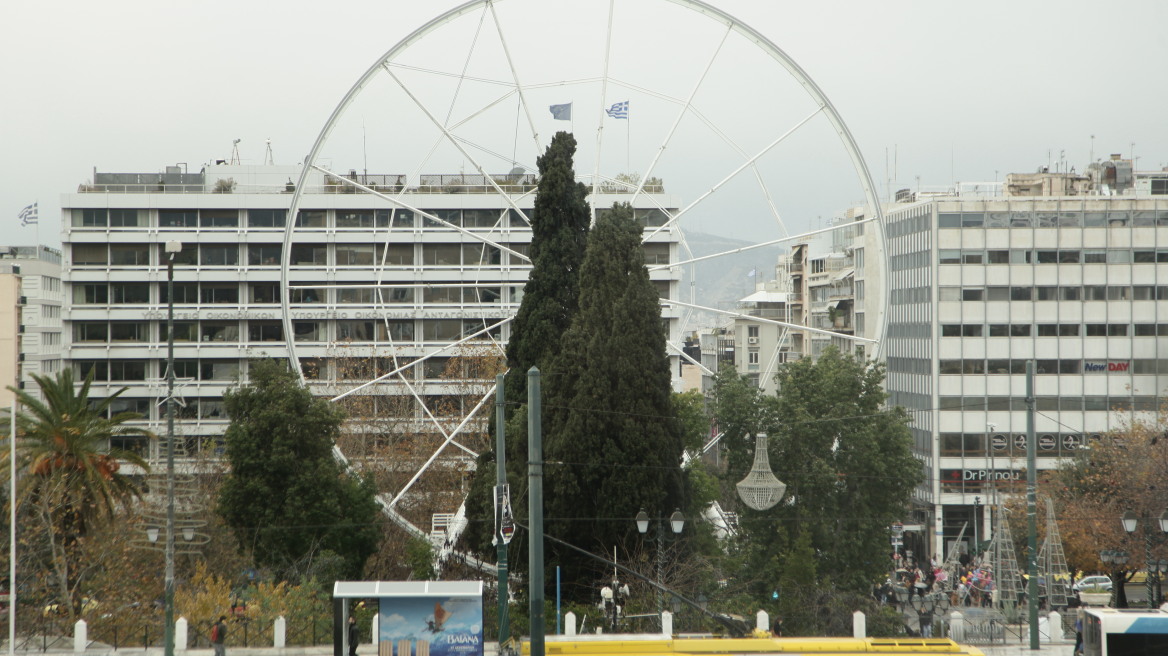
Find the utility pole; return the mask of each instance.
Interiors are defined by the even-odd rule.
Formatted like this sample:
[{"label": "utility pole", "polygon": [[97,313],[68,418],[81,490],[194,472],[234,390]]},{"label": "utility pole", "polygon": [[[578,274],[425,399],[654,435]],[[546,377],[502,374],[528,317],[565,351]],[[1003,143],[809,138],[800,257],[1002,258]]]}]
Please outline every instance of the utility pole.
[{"label": "utility pole", "polygon": [[543,508],[543,480],[540,372],[538,368],[533,366],[528,370],[528,417],[529,535],[529,604],[530,656],[545,656],[544,615]]},{"label": "utility pole", "polygon": [[1030,649],[1039,650],[1038,603],[1038,594],[1036,504],[1037,489],[1034,380],[1034,360],[1027,360],[1026,365],[1027,442],[1027,516],[1028,538],[1028,579],[1027,593]]},{"label": "utility pole", "polygon": [[504,504],[508,501],[502,498],[507,483],[505,461],[505,431],[504,374],[498,374],[496,378],[496,452],[497,474],[496,501],[496,522],[498,593],[498,618],[499,624],[498,641],[501,646],[509,637],[508,545],[503,535],[503,519]]}]

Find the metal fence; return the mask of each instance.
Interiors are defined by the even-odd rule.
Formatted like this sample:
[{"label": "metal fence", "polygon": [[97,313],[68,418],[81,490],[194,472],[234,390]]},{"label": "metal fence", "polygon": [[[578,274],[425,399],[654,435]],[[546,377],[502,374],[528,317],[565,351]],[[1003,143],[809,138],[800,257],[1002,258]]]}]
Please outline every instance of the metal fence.
[{"label": "metal fence", "polygon": [[[88,647],[103,646],[114,650],[129,649],[163,648],[165,639],[162,613],[147,612],[142,614],[96,616],[87,620]],[[44,617],[31,623],[21,622],[18,626],[16,650],[27,652],[73,650],[76,625],[57,617]],[[332,644],[332,614],[322,614],[315,617],[285,621],[285,647],[305,647]],[[225,642],[228,647],[273,647],[275,640],[275,622],[236,618],[229,621]],[[207,618],[187,621],[186,649],[211,649],[210,632],[215,619]]]}]

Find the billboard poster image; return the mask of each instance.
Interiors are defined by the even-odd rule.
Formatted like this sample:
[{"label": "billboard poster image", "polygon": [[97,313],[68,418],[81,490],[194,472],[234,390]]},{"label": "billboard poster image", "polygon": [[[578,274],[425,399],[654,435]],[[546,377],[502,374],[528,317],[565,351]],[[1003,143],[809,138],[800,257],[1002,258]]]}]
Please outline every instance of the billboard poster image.
[{"label": "billboard poster image", "polygon": [[483,635],[483,616],[481,596],[450,595],[441,597],[431,594],[417,597],[381,597],[379,607],[379,656],[482,656],[484,652]]}]

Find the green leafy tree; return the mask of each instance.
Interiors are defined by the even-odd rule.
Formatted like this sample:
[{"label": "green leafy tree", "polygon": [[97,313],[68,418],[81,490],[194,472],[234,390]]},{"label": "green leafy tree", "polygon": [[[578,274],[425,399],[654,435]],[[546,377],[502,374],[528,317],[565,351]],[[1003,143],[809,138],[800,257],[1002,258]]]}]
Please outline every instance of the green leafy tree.
[{"label": "green leafy tree", "polygon": [[[788,364],[777,373],[778,393],[774,396],[759,396],[751,403],[737,384],[730,385],[735,403],[718,406],[719,424],[745,431],[759,429],[768,432],[769,459],[777,477],[789,486],[781,504],[760,513],[740,506],[748,572],[763,573],[754,585],[758,595],[769,595],[775,579],[791,578],[793,563],[774,555],[803,551],[795,545],[808,544],[816,557],[816,585],[823,590],[862,593],[883,574],[887,544],[886,526],[905,513],[913,488],[923,480],[921,465],[912,455],[907,413],[900,407],[888,407],[882,385],[884,370],[879,364],[864,362],[830,347],[816,360],[805,359]],[[726,473],[727,483],[744,478],[748,467],[740,457],[737,465]]]},{"label": "green leafy tree", "polygon": [[[618,205],[601,215],[591,233],[580,279],[580,307],[570,329],[561,338],[559,352],[545,378],[545,458],[550,464],[545,469],[545,512],[548,532],[580,548],[604,552],[629,540],[636,531],[632,519],[642,507],[653,516],[665,517],[675,508],[684,506],[681,461],[683,450],[682,428],[676,417],[658,295],[645,267],[641,241],[643,233],[628,205]],[[551,559],[565,567],[565,580],[586,586],[602,568],[572,552],[558,550]],[[580,590],[594,595],[590,586]]]},{"label": "green leafy tree", "polygon": [[90,399],[92,374],[78,387],[75,383],[72,370],[66,368],[53,377],[34,375],[44,400],[40,400],[22,390],[10,386],[24,409],[16,418],[18,452],[20,457],[19,502],[32,504],[36,509],[35,515],[47,524],[52,567],[58,595],[58,607],[66,607],[72,620],[80,613],[82,599],[80,594],[82,542],[97,524],[112,521],[118,508],[141,496],[142,491],[134,478],[121,472],[122,462],[149,471],[149,466],[137,452],[111,447],[111,439],[153,436],[146,429],[127,424],[142,417],[139,413],[126,412],[111,414],[110,405],[126,388],[103,399]]},{"label": "green leafy tree", "polygon": [[[577,310],[580,272],[589,233],[590,213],[586,198],[589,188],[576,180],[573,162],[577,143],[572,134],[560,131],[554,137],[543,155],[537,159],[539,173],[532,222],[530,253],[532,268],[524,289],[524,296],[512,325],[506,352],[508,371],[505,381],[505,396],[507,403],[507,466],[513,506],[517,517],[526,517],[526,475],[527,445],[526,428],[527,372],[534,365],[547,370],[550,359],[559,349],[562,336],[568,329]],[[495,455],[492,450],[479,458],[466,504],[468,516],[479,520],[463,535],[482,553],[491,552],[494,510],[492,490],[496,480]],[[517,540],[512,547],[511,567],[520,571],[527,569],[523,546]],[[491,435],[495,432],[492,416]]]},{"label": "green leafy tree", "polygon": [[308,578],[321,560],[327,562],[333,553],[344,560],[343,574],[357,579],[367,559],[376,549],[378,537],[376,493],[371,481],[346,475],[331,453],[343,419],[341,410],[324,399],[315,398],[282,363],[272,360],[253,361],[248,385],[235,388],[224,395],[225,407],[231,422],[226,432],[226,456],[231,468],[220,489],[217,511],[231,528],[241,548],[252,553],[257,563],[291,578]]}]

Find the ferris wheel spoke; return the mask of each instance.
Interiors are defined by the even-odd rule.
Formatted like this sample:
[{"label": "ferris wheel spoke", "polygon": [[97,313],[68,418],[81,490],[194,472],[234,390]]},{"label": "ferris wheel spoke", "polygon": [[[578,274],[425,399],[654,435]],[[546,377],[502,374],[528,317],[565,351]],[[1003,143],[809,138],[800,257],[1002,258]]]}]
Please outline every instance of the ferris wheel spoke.
[{"label": "ferris wheel spoke", "polygon": [[666,345],[668,349],[673,351],[678,354],[681,358],[697,366],[706,374],[712,376],[716,373],[685,352],[684,348],[671,340],[666,340]]},{"label": "ferris wheel spoke", "polygon": [[824,335],[829,337],[867,343],[878,343],[879,340],[871,339],[812,327],[804,325],[780,321],[734,311],[720,309],[672,300],[661,299],[661,305],[666,306],[676,305],[692,307],[696,309],[755,322],[769,324],[800,331]]},{"label": "ferris wheel spoke", "polygon": [[[609,73],[613,30],[612,28],[615,9],[615,0],[609,0],[608,17],[605,32],[605,46],[603,60],[603,69],[601,79],[600,105],[599,109],[603,114],[607,100],[607,90],[609,82]],[[597,129],[595,157],[593,176],[593,187],[591,197],[595,200],[599,191],[600,168],[602,157],[603,147],[604,117],[601,113]],[[592,212],[595,214],[595,207]]]},{"label": "ferris wheel spoke", "polygon": [[714,193],[725,184],[737,176],[742,171],[754,164],[760,158],[788,138],[818,114],[824,111],[825,105],[820,105],[812,112],[750,158],[684,208],[671,217],[648,236],[651,237],[675,223],[685,214]]},{"label": "ferris wheel spoke", "polygon": [[468,335],[434,350],[411,362],[370,380],[330,399],[331,403],[338,401],[394,376],[400,375],[402,371],[442,353],[454,347],[459,346],[482,335],[511,322],[514,317],[508,317],[489,325]]},{"label": "ferris wheel spoke", "polygon": [[398,84],[401,89],[426,116],[434,126],[441,132],[448,142],[460,152],[484,178],[500,197],[509,199],[510,197],[495,181],[478,160],[465,149],[462,144],[445,125],[441,124],[426,106],[386,65],[381,68]]},{"label": "ferris wheel spoke", "polygon": [[526,117],[534,146],[538,153],[540,149],[539,137],[530,108],[524,92],[524,87],[520,79],[511,54],[508,42],[503,31],[503,27],[499,19],[493,3],[487,3],[488,7],[498,34],[500,43],[516,90],[519,96],[519,103]]},{"label": "ferris wheel spoke", "polygon": [[477,454],[453,440],[460,433],[462,428],[474,418],[482,407],[495,393],[495,385],[492,385],[488,391],[480,398],[473,411],[467,414],[454,430],[447,435],[443,432],[445,436],[445,440],[433,453],[390,502],[390,507],[395,506],[421,476],[427,471],[430,466],[445,449],[449,445],[453,445],[463,449],[473,456],[477,458]]},{"label": "ferris wheel spoke", "polygon": [[691,106],[695,98],[732,31],[728,28],[717,45],[693,87],[688,97],[682,105],[661,144],[657,149],[652,160],[648,166],[645,173],[640,179],[632,196],[631,203],[635,203],[644,188],[646,182],[652,174],[659,160],[666,150],[682,120]]},{"label": "ferris wheel spoke", "polygon": [[798,234],[778,238],[716,253],[662,265],[653,265],[647,267],[649,271],[661,270],[680,265],[689,264],[731,255],[777,244],[800,240],[812,236],[833,231],[847,229],[877,220],[874,216],[866,219],[834,225]]}]

